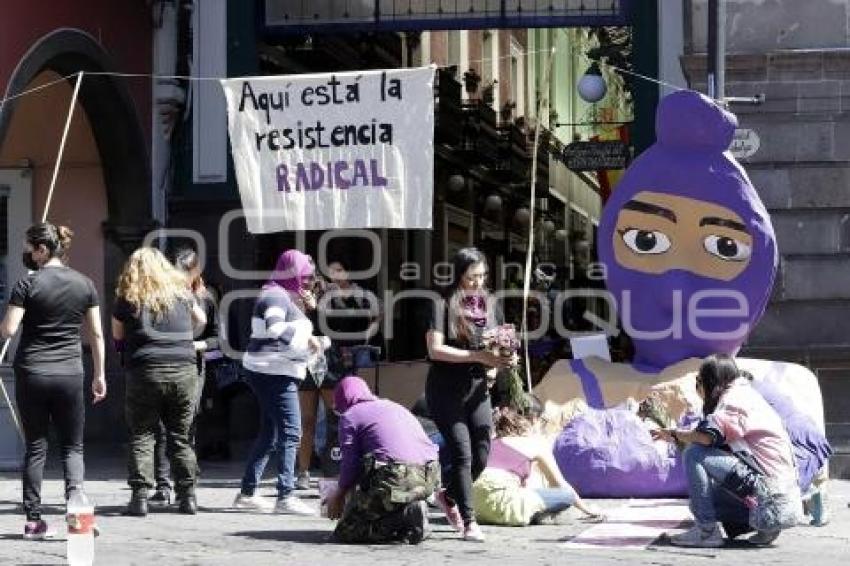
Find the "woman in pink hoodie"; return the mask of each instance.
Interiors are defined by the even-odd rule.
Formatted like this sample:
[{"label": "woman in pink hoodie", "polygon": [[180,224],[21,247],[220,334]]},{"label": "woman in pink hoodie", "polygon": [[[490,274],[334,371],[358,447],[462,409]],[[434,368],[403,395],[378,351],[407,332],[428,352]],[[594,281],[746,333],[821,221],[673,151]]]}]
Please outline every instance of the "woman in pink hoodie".
[{"label": "woman in pink hoodie", "polygon": [[748,540],[755,545],[767,545],[775,540],[782,529],[796,524],[802,506],[791,442],[778,415],[738,369],[733,359],[726,355],[712,355],[704,361],[696,379],[697,391],[703,400],[704,420],[693,431],[660,429],[652,432],[653,438],[680,442],[686,445],[683,458],[689,483],[690,508],[697,524],[689,531],[671,537],[671,543],[677,546],[700,547],[720,547],[725,543],[719,522],[734,526],[736,534],[754,529],[759,531]]}]

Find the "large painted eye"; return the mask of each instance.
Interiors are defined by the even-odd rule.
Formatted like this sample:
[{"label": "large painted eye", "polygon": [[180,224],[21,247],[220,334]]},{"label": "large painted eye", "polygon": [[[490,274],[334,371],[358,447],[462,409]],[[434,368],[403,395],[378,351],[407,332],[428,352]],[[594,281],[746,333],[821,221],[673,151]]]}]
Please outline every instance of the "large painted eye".
[{"label": "large painted eye", "polygon": [[740,241],[726,236],[710,235],[704,239],[704,247],[710,253],[724,260],[731,261],[746,261],[751,255],[751,246]]},{"label": "large painted eye", "polygon": [[659,231],[643,230],[632,228],[621,231],[622,238],[626,245],[633,251],[639,254],[661,254],[667,251],[671,246],[671,242],[667,235]]}]

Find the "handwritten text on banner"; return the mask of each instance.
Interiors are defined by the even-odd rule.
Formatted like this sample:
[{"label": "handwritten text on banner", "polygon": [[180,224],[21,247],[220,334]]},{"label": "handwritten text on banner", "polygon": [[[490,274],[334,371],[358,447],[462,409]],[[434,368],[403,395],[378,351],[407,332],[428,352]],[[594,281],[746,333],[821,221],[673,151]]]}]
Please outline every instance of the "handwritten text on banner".
[{"label": "handwritten text on banner", "polygon": [[377,228],[428,229],[432,228],[434,100],[434,67],[231,79],[221,81],[227,102],[229,131],[237,180],[249,231],[256,234],[276,231],[345,228]]}]

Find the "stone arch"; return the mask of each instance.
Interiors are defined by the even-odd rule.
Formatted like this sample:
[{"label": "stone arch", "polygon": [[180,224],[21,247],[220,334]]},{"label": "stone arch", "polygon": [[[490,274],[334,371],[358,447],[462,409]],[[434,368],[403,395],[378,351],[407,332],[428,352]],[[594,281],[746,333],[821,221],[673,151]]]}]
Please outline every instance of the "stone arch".
[{"label": "stone arch", "polygon": [[[122,232],[136,232],[131,227],[139,229],[151,225],[152,212],[148,150],[139,115],[123,79],[119,77],[99,75],[84,76],[79,95],[79,102],[87,114],[102,162],[109,214],[109,224]],[[114,70],[109,55],[91,35],[80,30],[67,28],[56,30],[38,40],[20,61],[9,81],[6,93],[7,97],[20,93],[42,71],[51,70],[64,77],[81,71],[95,73]],[[0,146],[4,141],[15,106],[15,100],[9,100],[0,113]]]}]

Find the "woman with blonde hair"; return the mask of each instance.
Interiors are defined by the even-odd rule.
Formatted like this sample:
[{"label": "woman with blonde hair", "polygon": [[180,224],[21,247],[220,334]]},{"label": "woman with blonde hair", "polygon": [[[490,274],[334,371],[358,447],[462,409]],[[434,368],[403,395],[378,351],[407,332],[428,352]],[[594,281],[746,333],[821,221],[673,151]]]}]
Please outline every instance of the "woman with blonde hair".
[{"label": "woman with blonde hair", "polygon": [[[184,247],[177,250],[172,257],[174,266],[183,273],[186,279],[186,285],[205,314],[207,323],[201,328],[196,329],[193,345],[195,350],[198,375],[194,412],[195,417],[190,432],[190,442],[197,454],[196,438],[198,422],[201,410],[202,396],[207,395],[207,399],[211,401],[208,391],[206,375],[210,367],[207,362],[214,364],[223,357],[219,349],[217,316],[215,299],[206,286],[201,271],[201,259],[197,252],[190,248]],[[160,423],[155,439],[154,458],[155,482],[156,486],[154,494],[148,499],[149,505],[169,505],[171,500],[170,467],[168,463],[167,452],[168,437],[164,425]]]},{"label": "woman with blonde hair", "polygon": [[135,251],[128,260],[118,280],[111,332],[115,341],[123,346],[127,371],[126,392],[126,416],[130,432],[129,483],[133,493],[126,514],[145,517],[148,505],[148,491],[154,487],[154,438],[161,419],[172,442],[170,457],[175,481],[176,499],[181,513],[194,514],[198,511],[195,497],[196,457],[189,439],[194,413],[197,383],[196,353],[193,344],[193,328],[206,324],[206,316],[187,287],[185,275],[171,264],[159,250],[146,246]]}]

